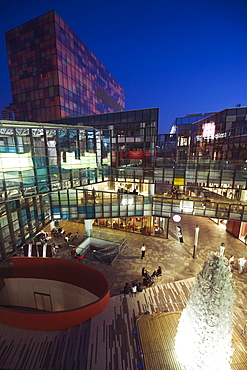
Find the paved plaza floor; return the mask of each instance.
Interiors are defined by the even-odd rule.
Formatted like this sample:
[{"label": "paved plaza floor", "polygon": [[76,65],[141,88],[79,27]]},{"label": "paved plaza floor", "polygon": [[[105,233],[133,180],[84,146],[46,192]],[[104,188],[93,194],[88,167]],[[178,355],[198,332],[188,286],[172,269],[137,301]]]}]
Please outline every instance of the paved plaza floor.
[{"label": "paved plaza floor", "polygon": [[[0,325],[0,369],[7,369],[35,370],[44,369],[112,370],[140,369],[144,367],[141,348],[136,327],[136,317],[141,316],[147,312],[154,313],[180,310],[185,307],[194,278],[201,269],[207,255],[211,251],[219,251],[221,243],[225,243],[225,255],[228,259],[233,254],[236,260],[244,255],[247,259],[247,246],[207,218],[183,215],[179,224],[182,228],[184,243],[178,241],[175,221],[170,221],[168,239],[164,239],[116,230],[95,227],[95,230],[100,230],[122,235],[126,237],[126,245],[122,252],[110,266],[102,262],[84,259],[84,263],[98,269],[104,273],[109,280],[112,300],[104,312],[80,326],[59,332],[39,332],[23,330]],[[247,344],[246,326],[247,314],[247,301],[246,292],[247,272],[239,275],[236,265],[233,272],[234,288],[236,294],[235,309],[235,326],[244,343]],[[158,266],[162,267],[163,272],[161,277],[156,278],[154,288],[148,288],[134,297],[125,297],[121,292],[126,282],[132,283],[142,281],[141,271],[144,266],[151,274]],[[69,232],[83,234],[85,231],[82,223],[63,221],[62,226]],[[69,248],[65,243],[62,249],[58,251],[56,258],[64,258],[73,259]],[[198,246],[196,253],[196,258],[192,258],[195,233],[195,228],[198,224],[199,228]],[[144,242],[147,246],[145,258],[141,260],[141,247]]]}]

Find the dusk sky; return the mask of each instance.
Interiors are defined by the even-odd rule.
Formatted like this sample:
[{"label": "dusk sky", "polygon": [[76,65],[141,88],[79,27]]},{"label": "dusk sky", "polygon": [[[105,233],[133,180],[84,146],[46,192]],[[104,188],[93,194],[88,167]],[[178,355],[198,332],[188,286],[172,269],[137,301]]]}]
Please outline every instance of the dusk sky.
[{"label": "dusk sky", "polygon": [[246,44],[247,28],[247,0],[187,0],[155,0],[151,1],[127,0],[92,0],[50,1],[12,0],[1,5],[0,46],[2,53],[0,64],[0,111],[12,101],[6,52],[5,32],[42,14],[53,9],[57,12],[125,89],[126,99],[126,110],[159,107],[160,111],[159,122],[159,133],[168,133],[175,118],[189,114],[213,112],[240,105],[247,106],[247,48]]}]

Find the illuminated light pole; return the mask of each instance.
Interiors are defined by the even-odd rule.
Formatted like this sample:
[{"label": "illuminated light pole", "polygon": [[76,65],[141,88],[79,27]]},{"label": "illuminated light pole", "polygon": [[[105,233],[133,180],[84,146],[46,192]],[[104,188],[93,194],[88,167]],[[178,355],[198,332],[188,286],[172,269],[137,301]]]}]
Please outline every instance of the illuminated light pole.
[{"label": "illuminated light pole", "polygon": [[193,260],[196,256],[196,251],[198,243],[199,227],[199,226],[198,224],[195,228],[195,235],[194,239],[193,254]]}]

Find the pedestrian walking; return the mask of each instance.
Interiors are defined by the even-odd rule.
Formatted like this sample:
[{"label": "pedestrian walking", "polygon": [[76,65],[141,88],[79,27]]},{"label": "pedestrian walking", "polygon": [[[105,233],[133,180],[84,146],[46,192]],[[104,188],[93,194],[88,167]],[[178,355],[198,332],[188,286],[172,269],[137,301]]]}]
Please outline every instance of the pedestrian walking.
[{"label": "pedestrian walking", "polygon": [[145,256],[146,249],[146,245],[144,243],[141,248],[141,258],[142,260]]},{"label": "pedestrian walking", "polygon": [[245,271],[244,270],[245,267],[246,261],[245,257],[240,258],[238,259],[239,265],[239,274],[241,274]]},{"label": "pedestrian walking", "polygon": [[225,243],[221,243],[220,250],[220,256],[224,257],[222,256],[224,256],[225,248]]},{"label": "pedestrian walking", "polygon": [[234,257],[232,254],[231,257],[229,259],[229,271],[232,272],[233,272],[234,261]]}]

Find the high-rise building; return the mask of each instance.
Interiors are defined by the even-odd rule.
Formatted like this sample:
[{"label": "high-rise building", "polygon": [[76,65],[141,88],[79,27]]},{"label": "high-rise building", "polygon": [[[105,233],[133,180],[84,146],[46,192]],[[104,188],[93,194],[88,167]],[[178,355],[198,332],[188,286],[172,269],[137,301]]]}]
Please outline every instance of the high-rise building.
[{"label": "high-rise building", "polygon": [[5,33],[6,39],[12,94],[16,120],[43,122],[70,116],[86,115],[122,111],[125,106],[125,97],[124,90],[121,86],[57,13],[53,10]]},{"label": "high-rise building", "polygon": [[10,103],[10,105],[6,107],[2,110],[2,118],[3,120],[7,120],[14,121],[15,119],[14,108],[12,103]]}]

